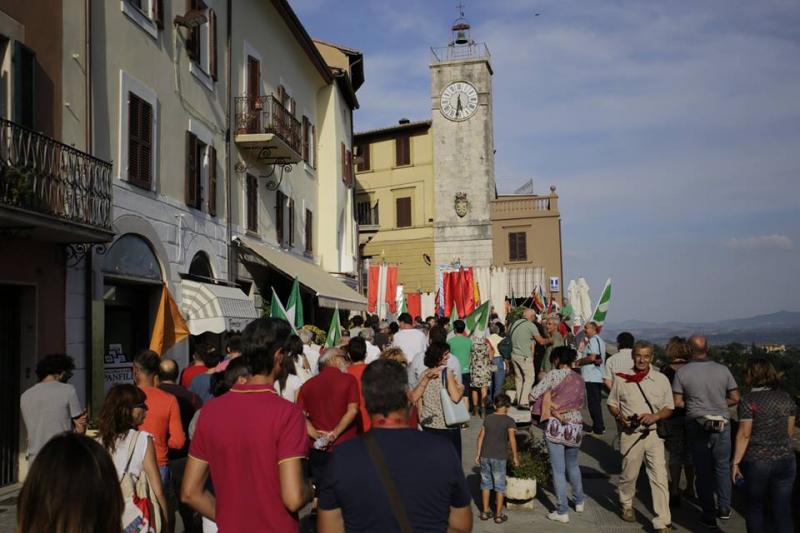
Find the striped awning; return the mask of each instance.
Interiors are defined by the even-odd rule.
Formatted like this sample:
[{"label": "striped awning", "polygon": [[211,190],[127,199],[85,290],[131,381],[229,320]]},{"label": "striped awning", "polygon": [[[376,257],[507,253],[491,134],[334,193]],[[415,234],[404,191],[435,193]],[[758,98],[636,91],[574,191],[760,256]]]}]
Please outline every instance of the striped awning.
[{"label": "striped awning", "polygon": [[189,280],[181,280],[181,310],[186,318],[189,329],[192,335],[198,335],[206,332],[221,333],[227,330],[242,331],[253,319],[260,317],[252,301],[240,288],[198,282]]}]

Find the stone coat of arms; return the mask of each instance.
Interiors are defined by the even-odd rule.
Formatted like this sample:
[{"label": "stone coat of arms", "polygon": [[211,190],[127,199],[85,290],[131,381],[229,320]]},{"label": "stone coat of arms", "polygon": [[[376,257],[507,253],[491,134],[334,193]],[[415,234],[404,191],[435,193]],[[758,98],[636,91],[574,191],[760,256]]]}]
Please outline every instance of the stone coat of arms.
[{"label": "stone coat of arms", "polygon": [[467,214],[469,210],[470,204],[467,198],[467,193],[456,193],[454,205],[456,213],[459,217],[463,218]]}]

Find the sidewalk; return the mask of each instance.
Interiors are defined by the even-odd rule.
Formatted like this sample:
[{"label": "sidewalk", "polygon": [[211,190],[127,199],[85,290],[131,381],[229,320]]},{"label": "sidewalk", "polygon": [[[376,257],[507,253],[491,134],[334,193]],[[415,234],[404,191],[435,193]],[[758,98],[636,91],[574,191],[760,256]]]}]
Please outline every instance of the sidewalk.
[{"label": "sidewalk", "polygon": [[[618,452],[611,447],[616,435],[614,423],[609,414],[605,412],[607,431],[603,437],[586,437],[581,447],[580,460],[584,492],[587,498],[584,513],[580,514],[570,511],[570,524],[562,524],[549,521],[545,515],[554,509],[555,495],[540,484],[533,510],[507,510],[509,520],[500,526],[491,521],[482,521],[478,519],[480,495],[479,488],[479,469],[474,463],[477,435],[482,425],[480,419],[473,418],[469,428],[462,432],[462,463],[473,497],[474,531],[479,533],[504,531],[535,531],[539,533],[564,532],[594,533],[628,531],[652,531],[651,521],[653,516],[650,506],[649,485],[643,468],[639,479],[637,497],[634,507],[637,514],[637,523],[626,523],[619,517],[616,490],[621,464]],[[672,519],[673,531],[699,532],[707,530],[698,522],[700,511],[697,502],[684,500],[680,508],[672,508]],[[722,532],[746,532],[745,523],[741,512],[744,508],[743,502],[734,498],[734,516],[728,521],[718,521]],[[529,425],[518,425],[518,432],[528,432]],[[533,429],[536,438],[542,438],[541,430]],[[584,420],[590,420],[588,413],[584,411]]]}]

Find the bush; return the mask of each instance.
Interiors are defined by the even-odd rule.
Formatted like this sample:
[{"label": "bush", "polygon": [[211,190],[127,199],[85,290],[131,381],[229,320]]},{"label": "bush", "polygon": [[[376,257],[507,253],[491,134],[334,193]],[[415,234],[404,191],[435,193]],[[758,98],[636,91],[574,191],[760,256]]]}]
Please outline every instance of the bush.
[{"label": "bush", "polygon": [[519,466],[514,466],[512,461],[507,461],[507,475],[514,478],[535,479],[539,484],[548,485],[551,481],[551,467],[548,449],[544,441],[531,436],[518,438],[518,444]]},{"label": "bush", "polygon": [[324,346],[327,338],[327,332],[313,325],[306,324],[303,329],[307,330],[314,334],[314,343],[320,346]]},{"label": "bush", "polygon": [[503,392],[511,391],[512,390],[516,390],[515,383],[515,381],[512,375],[507,374],[503,382],[502,387]]}]

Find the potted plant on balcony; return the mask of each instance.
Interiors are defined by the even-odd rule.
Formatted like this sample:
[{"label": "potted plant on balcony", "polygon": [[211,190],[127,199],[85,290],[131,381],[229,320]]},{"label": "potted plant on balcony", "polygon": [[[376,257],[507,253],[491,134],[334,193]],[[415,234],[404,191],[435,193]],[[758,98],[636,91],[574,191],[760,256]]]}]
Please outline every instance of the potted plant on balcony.
[{"label": "potted plant on balcony", "polygon": [[532,436],[522,438],[518,445],[519,466],[514,466],[510,460],[507,464],[507,480],[506,495],[510,504],[529,508],[533,508],[533,500],[536,496],[538,483],[549,484],[551,473],[549,454],[543,441]]}]

